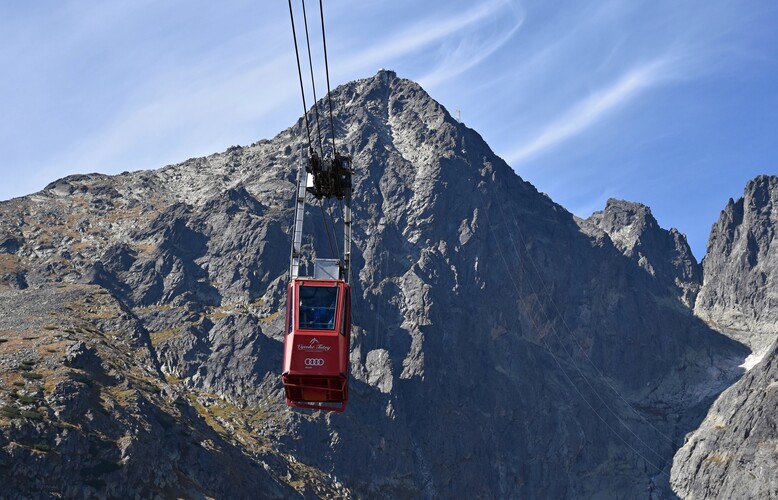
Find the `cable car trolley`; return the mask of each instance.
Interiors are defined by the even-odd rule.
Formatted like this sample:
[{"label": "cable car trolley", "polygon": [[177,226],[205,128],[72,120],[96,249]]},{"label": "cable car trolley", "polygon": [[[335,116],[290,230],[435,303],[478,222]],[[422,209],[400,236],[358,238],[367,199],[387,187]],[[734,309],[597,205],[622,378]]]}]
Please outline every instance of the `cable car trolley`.
[{"label": "cable car trolley", "polygon": [[[351,157],[336,154],[323,160],[311,150],[304,184],[298,173],[297,191],[287,303],[282,377],[287,406],[341,412],[345,410],[348,398],[350,331],[350,310],[351,198]],[[333,198],[341,199],[344,244],[342,259],[316,259],[313,276],[300,277],[302,231],[306,192],[319,200]]]}]

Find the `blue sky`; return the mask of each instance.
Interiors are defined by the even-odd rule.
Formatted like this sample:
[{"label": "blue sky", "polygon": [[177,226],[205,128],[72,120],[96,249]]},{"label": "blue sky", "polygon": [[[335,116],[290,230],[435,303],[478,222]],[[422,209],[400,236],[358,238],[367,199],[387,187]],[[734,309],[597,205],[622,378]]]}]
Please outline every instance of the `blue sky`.
[{"label": "blue sky", "polygon": [[[332,85],[373,75],[379,68],[395,69],[399,76],[419,81],[431,95],[478,132],[523,177],[580,217],[603,208],[608,196],[649,204],[661,225],[686,232],[697,258],[703,257],[709,230],[730,197],[741,197],[746,181],[759,174],[778,174],[778,4],[772,0],[702,2],[682,0],[544,1],[374,0],[361,2],[328,0],[325,4]],[[108,2],[73,0],[22,2],[0,0],[0,111],[0,200],[35,192],[54,179],[73,173],[104,172],[156,168],[273,136],[302,115],[286,1],[115,0]],[[309,15],[314,16],[318,2],[308,1]]]}]

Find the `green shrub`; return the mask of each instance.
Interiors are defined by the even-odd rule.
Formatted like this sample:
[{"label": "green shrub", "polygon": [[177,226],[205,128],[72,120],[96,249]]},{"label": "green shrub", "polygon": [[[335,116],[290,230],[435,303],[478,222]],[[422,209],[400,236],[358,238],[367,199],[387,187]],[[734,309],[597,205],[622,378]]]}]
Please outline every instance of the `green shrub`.
[{"label": "green shrub", "polygon": [[21,412],[18,408],[11,406],[5,406],[0,409],[0,414],[5,417],[10,418],[17,418],[21,416]]},{"label": "green shrub", "polygon": [[55,421],[51,424],[55,427],[62,429],[73,429],[78,430],[78,428],[76,425],[63,421]]},{"label": "green shrub", "polygon": [[36,411],[24,410],[20,412],[20,416],[31,420],[41,420],[43,419],[43,415]]},{"label": "green shrub", "polygon": [[43,375],[33,372],[24,372],[26,373],[22,373],[22,377],[29,380],[38,380],[43,379]]}]

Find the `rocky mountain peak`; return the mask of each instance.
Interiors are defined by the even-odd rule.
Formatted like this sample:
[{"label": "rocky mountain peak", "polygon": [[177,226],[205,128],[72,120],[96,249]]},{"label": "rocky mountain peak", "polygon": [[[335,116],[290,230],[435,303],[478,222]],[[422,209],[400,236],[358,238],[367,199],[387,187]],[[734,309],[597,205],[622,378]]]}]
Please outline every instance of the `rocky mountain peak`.
[{"label": "rocky mountain peak", "polygon": [[356,81],[338,88],[332,95],[334,107],[338,110],[336,116],[338,123],[347,124],[348,132],[342,142],[356,149],[367,146],[373,133],[378,134],[372,138],[401,154],[403,158],[412,164],[428,164],[442,157],[451,156],[453,142],[462,133],[458,129],[458,124],[445,109],[414,81],[400,78],[392,71],[381,70],[374,77]]},{"label": "rocky mountain peak", "polygon": [[778,191],[778,176],[772,175],[760,175],[747,183],[745,190],[745,198],[749,201],[748,206],[756,211],[764,214],[768,214],[772,213],[778,201],[778,197],[775,196]]},{"label": "rocky mountain peak", "polygon": [[659,225],[653,216],[649,207],[639,203],[611,198],[607,200],[605,210],[593,213],[588,220],[607,233],[617,248],[627,256],[631,256],[635,253],[635,249],[640,243],[641,238],[647,230],[652,231],[659,229]]},{"label": "rocky mountain peak", "polygon": [[663,287],[679,298],[688,307],[693,308],[695,299],[701,285],[702,278],[701,269],[692,253],[685,236],[676,229],[665,230],[659,226],[649,207],[639,203],[610,198],[607,202],[604,210],[594,213],[585,221],[585,225],[599,229],[607,234],[617,249],[640,266]]},{"label": "rocky mountain peak", "polygon": [[747,182],[743,197],[735,201],[730,199],[711,231],[706,256],[703,261],[704,282],[695,311],[699,316],[716,324],[718,328],[750,345],[754,350],[761,350],[771,344],[778,334],[778,298],[768,291],[778,283],[778,243],[774,237],[778,224],[778,177],[762,175]]}]

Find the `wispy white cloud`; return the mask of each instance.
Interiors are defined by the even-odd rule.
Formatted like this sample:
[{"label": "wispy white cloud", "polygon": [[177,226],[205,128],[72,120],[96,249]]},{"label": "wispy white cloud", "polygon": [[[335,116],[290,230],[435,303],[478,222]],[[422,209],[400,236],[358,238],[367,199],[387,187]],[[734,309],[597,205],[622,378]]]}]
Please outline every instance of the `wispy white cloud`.
[{"label": "wispy white cloud", "polygon": [[468,10],[452,16],[425,20],[392,36],[349,56],[347,62],[342,66],[341,71],[349,73],[376,69],[376,66],[387,65],[399,57],[413,53],[431,44],[444,39],[457,32],[477,24],[490,17],[510,4],[505,0],[498,0],[478,5]]},{"label": "wispy white cloud", "polygon": [[597,194],[594,194],[590,192],[585,193],[586,198],[569,204],[566,207],[569,211],[577,216],[585,219],[591,216],[594,212],[603,210],[604,209],[609,198],[618,198],[619,189],[616,187],[608,187],[608,189]]},{"label": "wispy white cloud", "polygon": [[640,65],[620,76],[616,81],[578,101],[544,127],[542,131],[519,146],[505,156],[507,162],[514,164],[536,156],[556,146],[596,125],[611,112],[635,99],[647,90],[670,77],[672,65],[670,59],[661,59]]},{"label": "wispy white cloud", "polygon": [[459,42],[456,49],[450,51],[439,65],[432,71],[419,79],[419,83],[426,88],[430,88],[466,71],[482,62],[507,43],[520,29],[526,18],[525,12],[519,10],[515,15],[512,22],[506,29],[489,31],[489,37],[481,38],[474,36],[467,37]]}]

